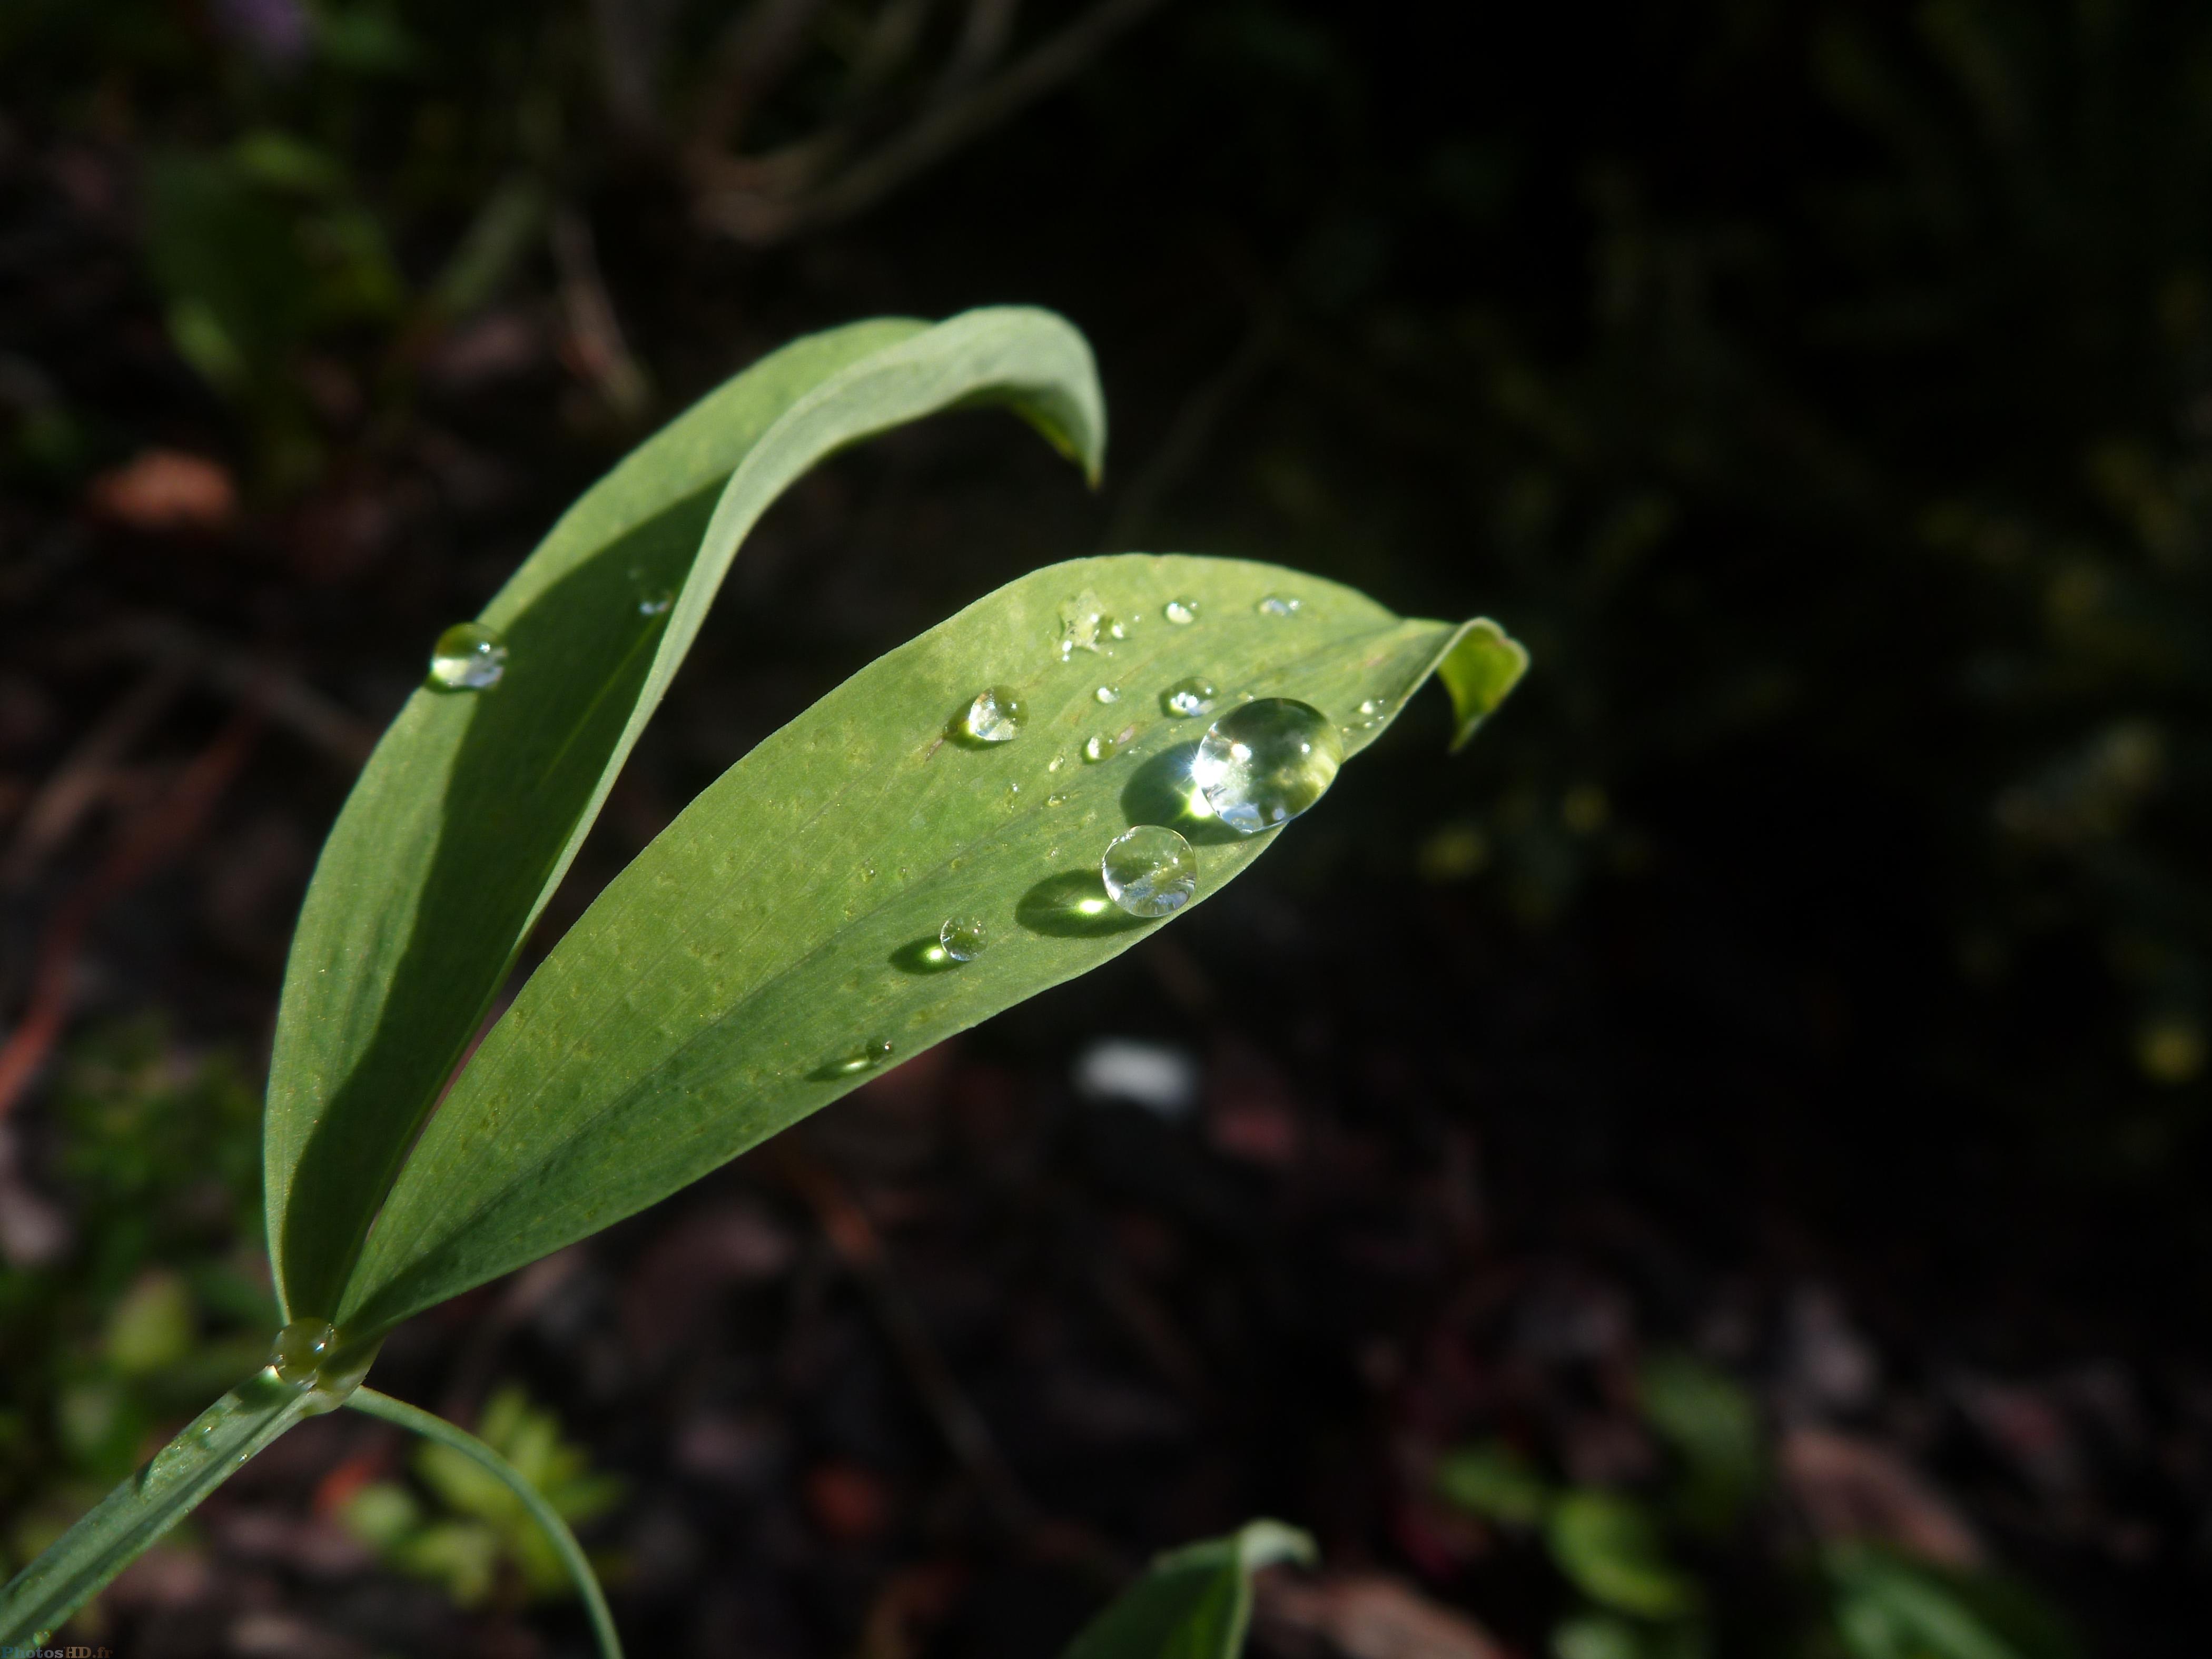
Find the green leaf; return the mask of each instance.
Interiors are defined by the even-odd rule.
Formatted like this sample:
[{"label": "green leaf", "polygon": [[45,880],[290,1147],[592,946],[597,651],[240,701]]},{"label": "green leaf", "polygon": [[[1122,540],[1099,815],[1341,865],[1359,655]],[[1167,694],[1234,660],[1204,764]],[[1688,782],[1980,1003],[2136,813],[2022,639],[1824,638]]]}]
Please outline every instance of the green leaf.
[{"label": "green leaf", "polygon": [[1640,1369],[1640,1401],[1644,1418],[1680,1456],[1685,1478],[1680,1500],[1683,1518],[1708,1532],[1725,1529],[1764,1481],[1765,1470],[1762,1431],[1757,1405],[1747,1390],[1724,1373],[1685,1353],[1656,1354]]},{"label": "green leaf", "polygon": [[481,615],[511,651],[503,680],[477,694],[418,690],[380,743],[325,846],[293,944],[275,1043],[264,1136],[267,1229],[287,1317],[329,1313],[402,1159],[681,661],[744,536],[786,486],[830,451],[955,404],[1006,403],[1096,476],[1103,444],[1103,418],[1091,356],[1079,334],[1049,313],[1007,307],[969,313],[935,327],[901,319],[860,324],[793,343],[725,385],[635,452],[574,506]]},{"label": "green leaf", "polygon": [[1542,1521],[1551,1495],[1546,1480],[1516,1450],[1493,1440],[1456,1448],[1439,1460],[1434,1474],[1437,1492],[1448,1501],[1469,1512],[1512,1527],[1532,1528]]},{"label": "green leaf", "polygon": [[[1355,591],[1260,563],[1133,554],[1077,561],[1025,575],[863,670],[731,768],[600,895],[491,1031],[418,1144],[372,1235],[337,1317],[362,1336],[642,1208],[857,1085],[882,1043],[902,1058],[1118,954],[1158,925],[1124,915],[1103,894],[1098,863],[1108,842],[1135,823],[1168,823],[1195,844],[1200,902],[1235,878],[1280,831],[1245,837],[1192,811],[1188,764],[1206,721],[1170,715],[1161,694],[1194,673],[1213,682],[1222,707],[1242,696],[1299,697],[1341,722],[1347,757],[1370,744],[1468,629],[1400,618]],[[995,745],[956,741],[952,724],[979,690],[1016,690],[1028,708],[1020,737]],[[935,949],[941,923],[979,918],[992,942],[972,963],[955,963]],[[1178,627],[1162,617],[1171,599],[1194,601],[1200,620]],[[1279,592],[1301,599],[1293,616],[1263,614],[1258,602]],[[1094,765],[1084,755],[1091,737],[1120,740],[1120,753]],[[1072,617],[1077,639],[1100,629],[1091,648],[1060,649]],[[1118,641],[1097,615],[1124,619]]]},{"label": "green leaf", "polygon": [[1553,1505],[1547,1536],[1553,1557],[1564,1575],[1594,1601],[1617,1611],[1653,1620],[1674,1619],[1696,1612],[1701,1600],[1697,1584],[1668,1561],[1656,1525],[1641,1505],[1621,1494],[1581,1488],[1566,1492]]},{"label": "green leaf", "polygon": [[2074,1659],[2079,1646],[2057,1617],[2027,1592],[1998,1578],[1948,1571],[1865,1545],[1846,1545],[1830,1551],[1825,1563],[1831,1581],[1837,1629],[1851,1659]]},{"label": "green leaf", "polygon": [[322,1402],[312,1391],[285,1385],[265,1370],[209,1407],[149,1463],[119,1486],[0,1591],[0,1647],[42,1645],[44,1638],[252,1456]]},{"label": "green leaf", "polygon": [[1235,1659],[1243,1648],[1252,1606],[1251,1574],[1266,1566],[1284,1562],[1313,1563],[1317,1555],[1309,1535],[1276,1522],[1259,1519],[1225,1537],[1195,1543],[1158,1557],[1144,1577],[1121,1595],[1077,1636],[1064,1653],[1064,1659]]}]

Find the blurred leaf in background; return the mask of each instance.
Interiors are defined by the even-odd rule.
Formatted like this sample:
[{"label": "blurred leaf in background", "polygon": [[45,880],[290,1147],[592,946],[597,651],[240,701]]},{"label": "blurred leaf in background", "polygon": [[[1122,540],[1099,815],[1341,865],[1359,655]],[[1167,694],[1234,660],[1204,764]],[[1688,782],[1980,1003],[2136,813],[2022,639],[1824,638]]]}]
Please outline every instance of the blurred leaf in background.
[{"label": "blurred leaf in background", "polygon": [[[442,1585],[459,1606],[473,1608],[500,1599],[508,1605],[574,1595],[574,1584],[546,1534],[507,1486],[458,1451],[433,1443],[418,1446],[411,1461],[414,1473],[432,1497],[427,1504],[405,1484],[378,1481],[355,1492],[341,1512],[345,1526],[395,1567]],[[559,1419],[549,1410],[532,1405],[520,1387],[507,1384],[491,1396],[475,1432],[526,1477],[572,1527],[580,1526],[613,1509],[623,1493],[620,1479],[592,1470],[587,1454],[562,1437]]]}]

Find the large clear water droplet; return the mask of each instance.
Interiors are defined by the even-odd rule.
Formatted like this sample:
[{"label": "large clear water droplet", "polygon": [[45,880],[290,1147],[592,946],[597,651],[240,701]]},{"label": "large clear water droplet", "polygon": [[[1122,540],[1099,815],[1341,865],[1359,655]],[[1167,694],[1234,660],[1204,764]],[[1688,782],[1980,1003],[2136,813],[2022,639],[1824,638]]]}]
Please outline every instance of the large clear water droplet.
[{"label": "large clear water droplet", "polygon": [[1280,595],[1269,595],[1258,602],[1256,608],[1260,614],[1273,617],[1283,618],[1295,616],[1302,607],[1302,602],[1297,598]]},{"label": "large clear water droplet", "polygon": [[1114,736],[1100,734],[1087,738],[1083,747],[1083,755],[1086,763],[1096,763],[1109,759],[1117,752],[1119,743]]},{"label": "large clear water droplet", "polygon": [[1097,702],[1102,704],[1109,704],[1118,701],[1120,694],[1117,687],[1101,684],[1097,689],[1094,695]]},{"label": "large clear water droplet", "polygon": [[1101,875],[1109,896],[1123,910],[1139,918],[1154,919],[1173,914],[1191,899],[1197,885],[1197,859],[1188,840],[1175,831],[1158,825],[1139,825],[1123,833],[1109,843],[1101,860]]},{"label": "large clear water droplet", "polygon": [[1188,599],[1176,599],[1170,601],[1164,606],[1163,614],[1170,623],[1180,626],[1188,625],[1198,619],[1199,605],[1195,600]]},{"label": "large clear water droplet", "polygon": [[450,627],[436,640],[429,663],[429,678],[435,684],[446,690],[469,690],[486,689],[496,684],[503,675],[508,655],[507,648],[497,632],[479,623],[465,622]]},{"label": "large clear water droplet", "polygon": [[1166,713],[1176,718],[1188,718],[1210,711],[1218,693],[1212,683],[1201,677],[1191,677],[1176,684],[1161,695],[1162,707]]},{"label": "large clear water droplet", "polygon": [[980,918],[970,916],[947,919],[940,927],[939,942],[945,955],[954,961],[963,963],[974,961],[987,947],[989,942],[987,924]]},{"label": "large clear water droplet", "polygon": [[1217,816],[1234,830],[1249,835],[1281,824],[1307,811],[1331,785],[1344,757],[1337,729],[1320,710],[1297,700],[1268,697],[1237,708],[1212,723],[1192,764],[1192,777]]},{"label": "large clear water droplet", "polygon": [[827,1063],[817,1075],[830,1078],[855,1075],[878,1068],[890,1060],[895,1047],[889,1038],[877,1038],[870,1041],[850,1053],[838,1057]]},{"label": "large clear water droplet", "polygon": [[960,732],[976,743],[996,744],[1012,741],[1019,733],[1026,709],[1018,695],[1007,687],[995,686],[977,693],[958,723]]},{"label": "large clear water droplet", "polygon": [[275,1336],[267,1362],[283,1381],[300,1387],[313,1384],[336,1347],[337,1332],[330,1322],[309,1319],[294,1322],[283,1327]]}]

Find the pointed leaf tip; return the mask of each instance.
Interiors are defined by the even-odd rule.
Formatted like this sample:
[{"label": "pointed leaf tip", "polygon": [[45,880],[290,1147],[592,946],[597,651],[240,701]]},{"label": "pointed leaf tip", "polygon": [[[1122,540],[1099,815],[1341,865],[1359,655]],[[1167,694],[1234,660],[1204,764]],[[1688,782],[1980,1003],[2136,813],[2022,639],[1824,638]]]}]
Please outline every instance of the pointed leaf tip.
[{"label": "pointed leaf tip", "polygon": [[1486,617],[1468,622],[1437,665],[1437,673],[1451,697],[1455,713],[1455,732],[1449,752],[1459,752],[1517,684],[1528,668],[1530,653],[1499,625]]}]

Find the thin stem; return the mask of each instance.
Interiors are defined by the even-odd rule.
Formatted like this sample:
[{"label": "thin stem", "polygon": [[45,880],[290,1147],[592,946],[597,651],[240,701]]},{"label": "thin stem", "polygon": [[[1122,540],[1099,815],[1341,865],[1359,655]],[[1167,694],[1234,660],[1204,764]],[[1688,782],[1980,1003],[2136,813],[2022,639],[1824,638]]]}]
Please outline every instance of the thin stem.
[{"label": "thin stem", "polygon": [[554,1543],[584,1600],[602,1655],[607,1659],[623,1659],[620,1643],[605,1595],[581,1547],[562,1516],[526,1477],[490,1446],[443,1419],[363,1386],[349,1395],[345,1403],[350,1407],[412,1431],[469,1457],[501,1480],[515,1495]]}]

